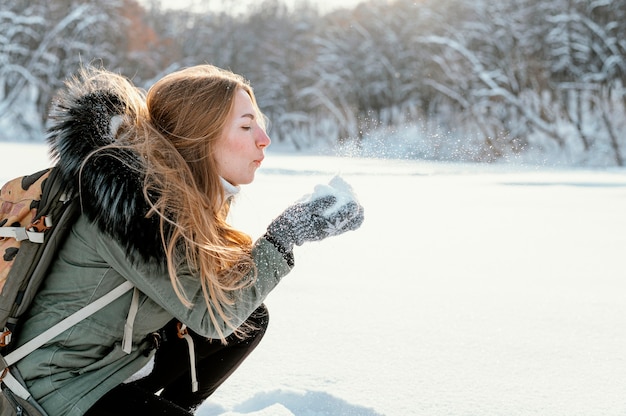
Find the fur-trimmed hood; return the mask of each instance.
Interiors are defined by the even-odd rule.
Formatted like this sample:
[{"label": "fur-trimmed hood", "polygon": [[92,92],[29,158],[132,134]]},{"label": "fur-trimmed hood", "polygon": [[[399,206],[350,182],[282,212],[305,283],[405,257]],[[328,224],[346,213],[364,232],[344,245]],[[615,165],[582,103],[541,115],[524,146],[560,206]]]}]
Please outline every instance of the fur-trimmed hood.
[{"label": "fur-trimmed hood", "polygon": [[124,245],[131,260],[165,259],[159,231],[158,216],[145,217],[150,208],[143,195],[144,168],[138,155],[131,150],[119,148],[102,149],[115,141],[112,131],[117,116],[127,110],[122,98],[107,88],[96,88],[86,85],[84,89],[69,88],[53,102],[47,139],[51,154],[57,161],[56,165],[70,194],[79,196],[83,213],[106,234]]}]

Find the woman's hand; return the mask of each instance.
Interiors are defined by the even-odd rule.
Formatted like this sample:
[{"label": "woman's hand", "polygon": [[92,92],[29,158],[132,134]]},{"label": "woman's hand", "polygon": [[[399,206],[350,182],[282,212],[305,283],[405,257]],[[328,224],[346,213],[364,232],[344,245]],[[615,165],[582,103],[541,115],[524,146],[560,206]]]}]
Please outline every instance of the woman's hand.
[{"label": "woman's hand", "polygon": [[301,245],[307,241],[317,241],[349,231],[358,229],[364,221],[364,208],[354,199],[338,202],[338,198],[333,195],[320,195],[305,202],[299,202],[290,206],[271,223],[267,230],[267,235],[271,241],[280,246],[284,252],[292,252],[294,244]]}]

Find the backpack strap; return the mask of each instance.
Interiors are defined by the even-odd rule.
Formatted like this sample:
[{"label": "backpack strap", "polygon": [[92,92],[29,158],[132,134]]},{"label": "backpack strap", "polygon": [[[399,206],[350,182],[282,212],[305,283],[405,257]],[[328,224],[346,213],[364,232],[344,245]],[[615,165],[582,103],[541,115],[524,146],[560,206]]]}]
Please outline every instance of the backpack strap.
[{"label": "backpack strap", "polygon": [[79,322],[103,308],[126,293],[131,290],[134,286],[131,282],[126,281],[108,293],[69,316],[31,340],[16,349],[4,357],[0,357],[3,370],[0,376],[0,382],[4,383],[13,393],[24,400],[28,400],[31,396],[30,392],[11,374],[9,367],[52,339]]},{"label": "backpack strap", "polygon": [[12,238],[18,241],[28,240],[34,243],[43,244],[44,242],[44,231],[52,226],[52,220],[48,217],[43,217],[35,221],[44,225],[42,229],[35,228],[35,222],[28,227],[0,227],[0,238]]},{"label": "backpack strap", "polygon": [[31,396],[30,392],[11,374],[8,367],[5,368],[1,376],[2,377],[2,381],[11,392],[24,400],[28,400]]},{"label": "backpack strap", "polygon": [[126,281],[108,293],[69,316],[13,351],[5,356],[4,358],[8,366],[17,362],[35,350],[78,323],[84,319],[98,311],[123,295],[135,286],[130,282]]}]

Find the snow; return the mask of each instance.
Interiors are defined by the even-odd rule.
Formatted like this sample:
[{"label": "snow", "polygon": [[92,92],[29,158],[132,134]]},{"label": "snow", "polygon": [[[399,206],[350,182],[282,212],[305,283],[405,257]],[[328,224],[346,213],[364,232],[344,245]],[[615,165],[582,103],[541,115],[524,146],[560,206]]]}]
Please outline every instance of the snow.
[{"label": "snow", "polygon": [[343,207],[352,202],[358,203],[358,199],[351,186],[346,180],[339,175],[335,175],[327,184],[317,184],[311,194],[307,194],[298,201],[301,202],[308,202],[332,196],[336,201],[323,212],[324,216],[328,217],[337,212]]},{"label": "snow", "polygon": [[[266,300],[272,318],[265,339],[237,371],[197,412],[197,416],[328,416],[481,415],[619,416],[626,414],[626,282],[624,271],[624,249],[626,245],[626,170],[560,168],[501,165],[478,165],[293,155],[270,152],[254,183],[243,188],[232,208],[231,221],[256,238],[261,235],[271,219],[304,194],[338,174],[351,184],[365,210],[366,219],[360,230],[296,248],[296,267]],[[43,146],[1,143],[0,181],[47,166],[46,152]]]}]

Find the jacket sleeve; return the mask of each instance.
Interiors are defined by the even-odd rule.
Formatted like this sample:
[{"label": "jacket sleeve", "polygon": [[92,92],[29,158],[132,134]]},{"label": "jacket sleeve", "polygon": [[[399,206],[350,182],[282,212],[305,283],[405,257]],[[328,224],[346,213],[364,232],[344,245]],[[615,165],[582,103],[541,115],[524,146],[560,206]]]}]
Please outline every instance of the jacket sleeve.
[{"label": "jacket sleeve", "polygon": [[[149,263],[132,264],[127,258],[123,246],[98,232],[98,251],[105,261],[122,276],[136,285],[140,291],[186,325],[196,333],[209,338],[219,338],[219,332],[211,319],[202,291],[200,279],[186,268],[180,269],[178,275],[184,292],[188,299],[192,301],[192,306],[188,308],[180,301],[175,293],[167,271],[161,266]],[[256,266],[257,274],[254,284],[236,292],[237,299],[234,304],[225,308],[228,315],[231,319],[230,323],[235,327],[241,325],[277,285],[284,276],[290,272],[292,266],[272,243],[260,237],[253,246],[252,255]],[[226,336],[232,333],[232,328],[214,312],[220,331]]]}]

